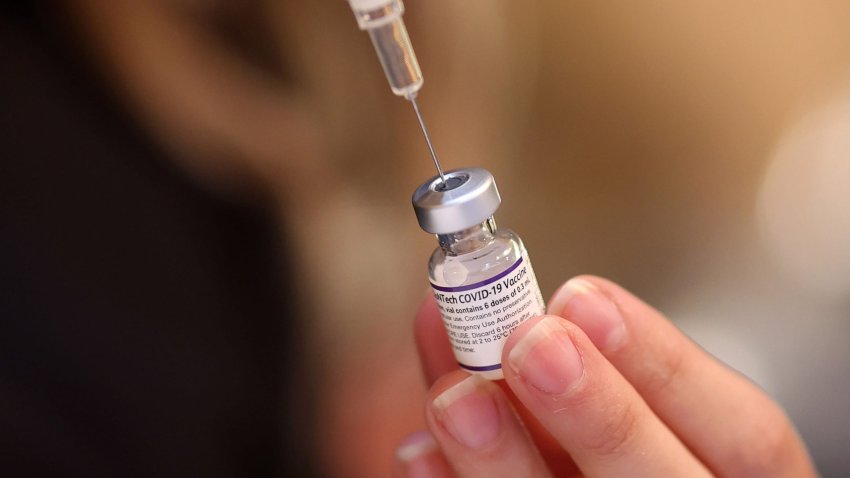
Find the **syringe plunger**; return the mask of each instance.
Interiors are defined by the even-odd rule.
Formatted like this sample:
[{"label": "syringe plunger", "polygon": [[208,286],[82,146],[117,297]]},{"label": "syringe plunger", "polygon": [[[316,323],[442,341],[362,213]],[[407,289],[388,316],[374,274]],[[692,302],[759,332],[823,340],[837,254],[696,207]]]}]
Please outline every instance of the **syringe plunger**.
[{"label": "syringe plunger", "polygon": [[415,98],[423,83],[423,78],[402,18],[404,7],[401,0],[348,0],[361,29],[368,32],[393,92],[397,95],[402,96],[411,102],[439,176],[445,184],[446,180]]},{"label": "syringe plunger", "polygon": [[401,0],[348,0],[361,29],[368,32],[393,92],[397,95],[410,99],[422,88],[423,78],[414,52],[412,48],[402,16],[404,10],[404,6]]}]

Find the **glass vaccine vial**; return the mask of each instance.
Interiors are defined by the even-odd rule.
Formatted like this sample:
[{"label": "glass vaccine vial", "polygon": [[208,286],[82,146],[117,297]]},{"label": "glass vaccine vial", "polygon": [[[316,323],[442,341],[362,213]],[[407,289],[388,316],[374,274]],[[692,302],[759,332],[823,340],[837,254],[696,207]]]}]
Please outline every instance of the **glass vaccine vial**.
[{"label": "glass vaccine vial", "polygon": [[501,354],[505,340],[517,326],[529,318],[545,313],[545,304],[525,248],[520,238],[510,229],[497,229],[493,216],[501,201],[492,173],[480,168],[463,168],[447,172],[445,184],[438,175],[424,183],[413,194],[413,205],[419,223],[422,229],[437,236],[439,244],[431,256],[428,269],[430,283],[458,364],[464,369],[490,380],[502,379]]}]

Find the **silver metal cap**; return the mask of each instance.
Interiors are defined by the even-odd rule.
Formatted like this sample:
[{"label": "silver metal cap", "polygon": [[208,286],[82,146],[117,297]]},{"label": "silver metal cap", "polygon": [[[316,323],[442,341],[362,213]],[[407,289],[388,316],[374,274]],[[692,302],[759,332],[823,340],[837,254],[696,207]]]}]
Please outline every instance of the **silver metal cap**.
[{"label": "silver metal cap", "polygon": [[420,227],[427,232],[435,234],[444,234],[456,232],[473,226],[482,222],[494,214],[500,204],[501,200],[494,178],[490,172],[481,168],[462,168],[446,172],[446,185],[439,176],[433,177],[420,186],[413,194],[412,202]]}]

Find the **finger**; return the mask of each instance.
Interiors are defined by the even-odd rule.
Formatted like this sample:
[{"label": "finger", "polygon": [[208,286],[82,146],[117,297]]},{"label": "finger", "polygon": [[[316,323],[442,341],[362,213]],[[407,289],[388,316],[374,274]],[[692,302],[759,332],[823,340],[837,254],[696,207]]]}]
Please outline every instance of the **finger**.
[{"label": "finger", "polygon": [[577,477],[582,476],[578,467],[568,454],[548,431],[519,400],[504,380],[499,380],[494,382],[508,398],[516,413],[531,437],[532,441],[541,455],[548,468],[555,477]]},{"label": "finger", "polygon": [[416,315],[414,325],[414,333],[421,364],[426,381],[429,387],[441,376],[459,368],[456,361],[448,339],[436,301],[431,294],[423,301]]},{"label": "finger", "polygon": [[448,463],[430,433],[423,430],[410,435],[401,441],[396,451],[392,472],[393,478],[450,478],[454,476]]},{"label": "finger", "polygon": [[[414,327],[416,341],[424,374],[428,385],[433,385],[437,378],[459,368],[455,359],[435,300],[430,294],[423,302],[416,316]],[[517,406],[516,410],[520,416],[521,420],[529,431],[535,444],[540,451],[549,468],[558,476],[578,476],[578,469],[571,459],[551,436],[524,407]],[[518,404],[518,400],[503,381],[496,382],[514,405]]]},{"label": "finger", "polygon": [[560,317],[543,316],[530,319],[518,327],[508,339],[503,352],[503,368],[507,383],[526,407],[567,451],[582,471],[588,476],[709,476],[709,472],[653,413],[636,391],[602,355],[579,328]]},{"label": "finger", "polygon": [[620,372],[638,391],[663,422],[714,472],[726,476],[813,476],[815,472],[804,446],[781,408],[748,380],[720,363],[695,344],[655,310],[613,283],[597,277],[583,276],[569,281],[557,291],[550,303],[549,313],[561,315],[584,330],[594,343]]},{"label": "finger", "polygon": [[501,390],[493,383],[458,369],[440,378],[429,392],[429,404],[426,408],[426,418],[430,429],[439,444],[445,456],[459,477],[510,477],[527,476],[542,477],[551,476],[543,461]]}]

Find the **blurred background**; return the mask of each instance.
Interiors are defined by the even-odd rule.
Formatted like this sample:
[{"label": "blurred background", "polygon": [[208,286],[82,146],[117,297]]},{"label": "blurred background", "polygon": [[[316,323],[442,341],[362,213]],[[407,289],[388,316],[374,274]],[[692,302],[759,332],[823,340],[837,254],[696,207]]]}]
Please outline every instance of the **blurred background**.
[{"label": "blurred background", "polygon": [[[545,297],[574,274],[589,273],[612,278],[660,309],[706,349],[753,379],[785,407],[807,443],[821,473],[829,477],[850,475],[850,401],[850,78],[850,3],[844,1],[772,2],[613,2],[408,0],[405,19],[426,80],[419,100],[444,167],[483,166],[495,173],[504,200],[496,222],[519,232],[529,249]],[[152,0],[147,2],[74,0],[63,11],[81,43],[80,54],[95,66],[121,103],[157,143],[194,179],[225,195],[269,191],[296,262],[306,353],[316,365],[316,441],[329,476],[387,476],[395,442],[422,425],[423,384],[412,339],[412,315],[426,294],[426,261],[437,242],[418,228],[410,203],[411,191],[434,172],[410,105],[391,94],[367,35],[360,31],[343,0],[301,1]]]}]

